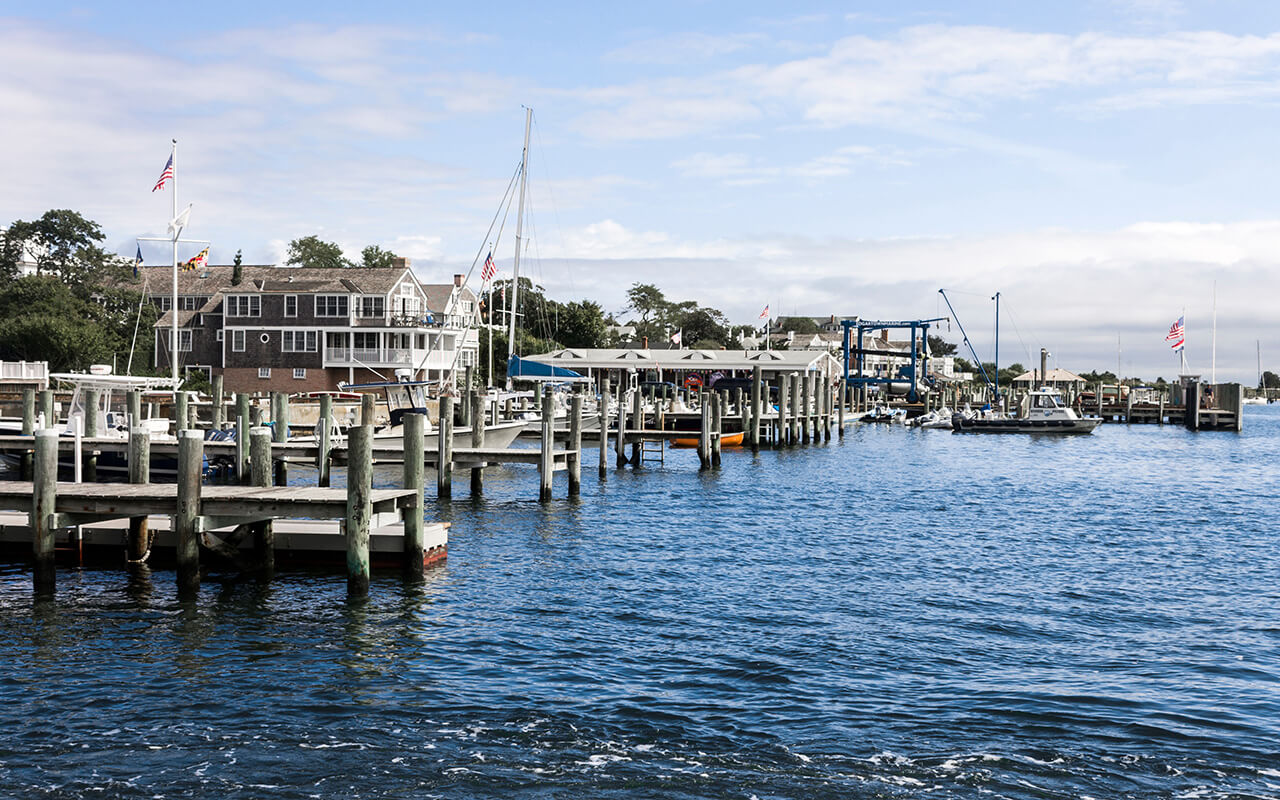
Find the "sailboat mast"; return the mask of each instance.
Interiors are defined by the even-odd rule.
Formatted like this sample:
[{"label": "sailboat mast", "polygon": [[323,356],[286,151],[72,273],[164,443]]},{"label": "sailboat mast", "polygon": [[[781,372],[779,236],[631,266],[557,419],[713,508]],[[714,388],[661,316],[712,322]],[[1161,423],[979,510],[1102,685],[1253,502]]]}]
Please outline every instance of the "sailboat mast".
[{"label": "sailboat mast", "polygon": [[[170,354],[172,370],[173,388],[177,391],[179,370],[178,363],[178,344],[179,340],[178,317],[178,278],[177,245],[181,229],[174,230],[172,244],[172,300],[170,312],[171,316],[171,343]],[[178,171],[176,138],[172,142],[172,151],[171,155],[172,163],[172,207],[171,220],[177,218],[178,210]]]},{"label": "sailboat mast", "polygon": [[1213,307],[1212,328],[1211,351],[1211,384],[1216,384],[1216,279],[1213,283]]},{"label": "sailboat mast", "polygon": [[993,368],[995,383],[995,406],[997,409],[1001,408],[1001,397],[999,383],[999,359],[998,355],[999,339],[999,306],[1000,292],[997,292],[993,298],[995,302],[995,323],[994,370]]},{"label": "sailboat mast", "polygon": [[532,109],[527,107],[520,173],[520,185],[518,211],[515,238],[515,253],[513,265],[508,344],[508,365],[516,345],[516,316],[518,307],[519,273],[520,254],[523,242],[522,233],[526,190],[527,166]]}]

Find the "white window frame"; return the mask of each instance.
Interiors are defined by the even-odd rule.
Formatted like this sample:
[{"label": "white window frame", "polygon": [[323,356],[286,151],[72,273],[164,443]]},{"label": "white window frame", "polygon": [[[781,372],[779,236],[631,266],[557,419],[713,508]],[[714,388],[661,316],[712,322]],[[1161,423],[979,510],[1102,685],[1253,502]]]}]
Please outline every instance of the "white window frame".
[{"label": "white window frame", "polygon": [[[382,295],[360,295],[357,299],[356,316],[359,318],[381,318],[385,316],[386,306],[386,298]],[[381,308],[375,311],[371,307],[381,305]],[[367,309],[366,304],[371,308]]]},{"label": "white window frame", "polygon": [[178,332],[178,352],[191,352],[193,343],[193,331],[189,329],[180,329]]},{"label": "white window frame", "polygon": [[[226,317],[261,317],[261,296],[254,294],[241,294],[239,295],[227,295],[224,305]],[[241,307],[242,303],[244,305],[243,314]]]},{"label": "white window frame", "polygon": [[[348,318],[350,314],[350,296],[339,294],[317,294],[314,298],[314,313],[316,317],[339,318]],[[334,307],[332,314],[328,307],[331,300]],[[320,307],[323,301],[325,308]]]},{"label": "white window frame", "polygon": [[245,352],[246,348],[246,331],[243,329],[232,329],[231,348],[232,352]]},{"label": "white window frame", "polygon": [[269,379],[271,376],[271,367],[258,367],[258,377],[261,379]]},{"label": "white window frame", "polygon": [[[287,353],[305,353],[318,351],[318,336],[316,330],[284,330],[281,336],[281,351]],[[301,346],[298,345],[301,339]]]},{"label": "white window frame", "polygon": [[218,329],[215,333],[215,337],[216,341],[220,342],[224,341],[224,332],[222,329]]},{"label": "white window frame", "polygon": [[[283,317],[298,317],[298,297],[295,293],[290,295],[284,295],[283,306]],[[290,311],[290,305],[292,305],[292,311]]]},{"label": "white window frame", "polygon": [[293,368],[293,379],[305,379],[307,370],[304,368]]}]

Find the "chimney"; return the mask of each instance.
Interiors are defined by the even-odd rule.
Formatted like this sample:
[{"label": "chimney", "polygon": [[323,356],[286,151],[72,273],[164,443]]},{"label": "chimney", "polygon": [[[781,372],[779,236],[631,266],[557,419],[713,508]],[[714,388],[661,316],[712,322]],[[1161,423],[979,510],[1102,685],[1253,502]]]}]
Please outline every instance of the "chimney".
[{"label": "chimney", "polygon": [[462,287],[464,279],[464,274],[454,274],[453,278],[455,287]]},{"label": "chimney", "polygon": [[392,265],[394,268],[401,269],[409,268],[411,261],[408,257],[397,257],[392,260]]},{"label": "chimney", "polygon": [[647,336],[642,338],[642,349],[649,349],[649,341]]}]

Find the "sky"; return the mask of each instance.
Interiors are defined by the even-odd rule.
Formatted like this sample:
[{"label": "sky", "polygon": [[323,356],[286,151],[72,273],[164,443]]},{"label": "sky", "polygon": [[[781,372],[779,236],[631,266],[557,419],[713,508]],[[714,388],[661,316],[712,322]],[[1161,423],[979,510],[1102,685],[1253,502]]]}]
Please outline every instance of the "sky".
[{"label": "sky", "polygon": [[[590,299],[623,317],[630,285],[653,283],[669,298],[719,308],[735,324],[754,324],[761,313],[901,320],[954,317],[984,361],[994,357],[995,293],[1000,292],[1000,362],[1031,365],[1047,347],[1052,366],[1172,379],[1180,365],[1164,338],[1175,318],[1186,315],[1188,369],[1207,377],[1256,383],[1259,349],[1264,369],[1280,372],[1280,160],[1272,156],[1280,121],[1280,3],[1227,0],[1084,0],[1074,3],[978,2],[652,2],[616,8],[597,3],[70,3],[0,2],[0,182],[0,225],[69,207],[100,223],[110,250],[132,257],[139,237],[162,236],[171,216],[172,190],[151,191],[177,138],[179,202],[193,205],[186,236],[211,242],[211,262],[279,263],[293,238],[315,234],[355,257],[370,243],[412,258],[418,276],[433,283],[470,273],[491,247],[503,277],[511,275],[516,211],[504,198],[520,160],[526,106],[533,109],[522,271],[558,300]],[[167,263],[168,245],[142,243],[146,263]],[[959,325],[942,322],[942,337],[960,343]]]}]

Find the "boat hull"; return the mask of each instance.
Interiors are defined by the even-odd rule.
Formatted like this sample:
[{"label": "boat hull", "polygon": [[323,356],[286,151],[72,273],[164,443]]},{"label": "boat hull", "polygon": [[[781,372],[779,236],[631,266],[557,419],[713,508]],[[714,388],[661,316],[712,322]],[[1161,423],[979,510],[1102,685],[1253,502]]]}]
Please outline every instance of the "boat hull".
[{"label": "boat hull", "polygon": [[963,433],[1013,433],[1046,435],[1083,434],[1091,433],[1100,425],[1102,420],[1098,418],[1063,419],[965,419],[958,415],[952,418],[952,431]]},{"label": "boat hull", "polygon": [[[731,433],[723,434],[720,439],[721,448],[727,448],[742,447],[745,435],[744,432]],[[672,441],[672,447],[691,448],[696,448],[699,444],[699,437],[691,438],[677,438]]]}]

